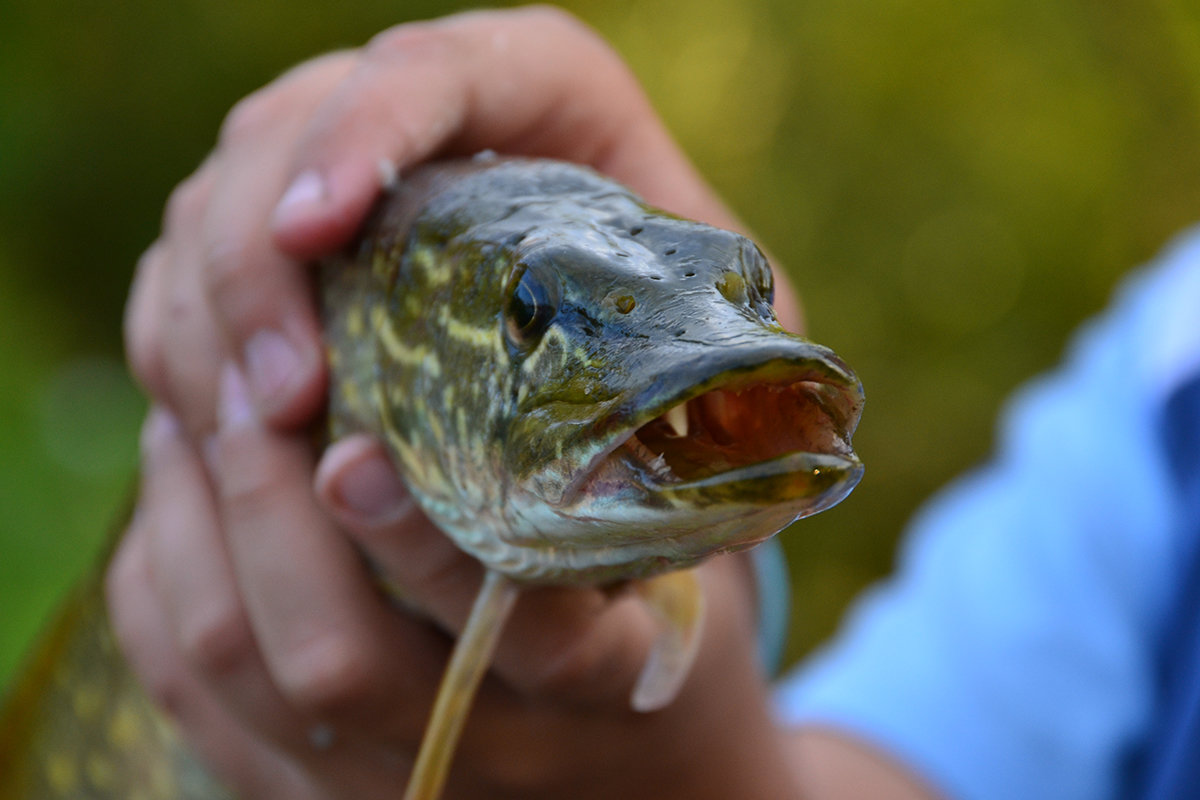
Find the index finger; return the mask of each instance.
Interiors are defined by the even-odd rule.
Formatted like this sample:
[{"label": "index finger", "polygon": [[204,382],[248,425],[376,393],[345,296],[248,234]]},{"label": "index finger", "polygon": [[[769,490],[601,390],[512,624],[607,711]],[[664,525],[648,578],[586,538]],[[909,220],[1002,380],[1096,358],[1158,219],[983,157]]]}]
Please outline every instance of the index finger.
[{"label": "index finger", "polygon": [[293,164],[291,187],[276,210],[273,222],[276,244],[296,257],[313,257],[341,245],[352,235],[381,187],[381,164],[405,168],[435,154],[467,154],[487,148],[509,153],[555,157],[587,164],[627,184],[650,202],[678,213],[728,228],[738,225],[678,149],[627,67],[599,36],[565,12],[541,7],[513,11],[465,13],[434,22],[403,25],[380,34],[366,48],[359,67],[319,110]]}]

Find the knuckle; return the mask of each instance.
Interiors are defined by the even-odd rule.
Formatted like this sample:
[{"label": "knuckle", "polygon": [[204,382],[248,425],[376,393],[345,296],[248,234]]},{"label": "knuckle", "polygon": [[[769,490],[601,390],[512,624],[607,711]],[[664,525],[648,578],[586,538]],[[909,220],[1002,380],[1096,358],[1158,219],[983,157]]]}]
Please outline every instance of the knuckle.
[{"label": "knuckle", "polygon": [[186,659],[202,673],[215,677],[229,674],[252,657],[255,650],[253,634],[247,620],[238,607],[228,606],[209,613],[182,620],[179,627],[179,646]]},{"label": "knuckle", "polygon": [[271,125],[277,114],[272,91],[274,85],[269,85],[250,94],[236,102],[226,115],[221,125],[218,137],[219,146],[231,146],[253,138]]},{"label": "knuckle", "polygon": [[615,75],[623,82],[636,84],[624,61],[608,41],[582,20],[567,10],[547,5],[539,5],[523,9],[521,13],[528,15],[531,36],[542,41],[551,41],[574,51],[583,51],[594,58],[595,70],[609,76]]},{"label": "knuckle", "polygon": [[253,285],[255,269],[247,244],[237,239],[225,237],[210,240],[205,244],[204,251],[205,267],[202,274],[208,296],[212,299],[219,309],[225,308],[231,305],[233,300],[242,296]]},{"label": "knuckle", "polygon": [[279,670],[279,680],[282,691],[292,704],[303,713],[326,719],[352,716],[372,707],[384,674],[371,648],[340,633],[329,632],[311,641],[294,653]]},{"label": "knuckle", "polygon": [[565,34],[575,36],[585,36],[593,39],[598,38],[578,17],[563,8],[546,4],[535,4],[520,10],[532,24],[546,28],[548,33]]},{"label": "knuckle", "polygon": [[[258,446],[249,433],[235,433],[223,432],[221,436],[219,460],[223,473],[218,480],[220,495],[224,509],[230,518],[254,523],[269,519],[278,512],[280,492],[277,477],[268,469],[259,469],[262,459],[256,459],[249,448]],[[238,453],[247,453],[245,458]]]},{"label": "knuckle", "polygon": [[215,455],[219,471],[215,478],[222,513],[226,519],[248,529],[269,525],[279,525],[281,514],[295,504],[298,493],[296,459],[301,456],[298,447],[283,446],[271,440],[256,425],[222,427],[217,434]]},{"label": "knuckle", "polygon": [[140,684],[153,704],[170,717],[176,719],[181,717],[191,695],[193,688],[182,665],[175,661],[166,662],[162,660],[133,661],[133,668]]},{"label": "knuckle", "polygon": [[171,191],[165,207],[163,223],[164,230],[174,232],[199,220],[208,201],[212,183],[209,170],[202,167],[180,183]]},{"label": "knuckle", "polygon": [[283,74],[276,82],[280,89],[289,92],[301,90],[306,91],[315,88],[327,88],[331,85],[335,85],[356,66],[362,55],[358,49],[342,49],[328,52],[303,62],[293,67]]},{"label": "knuckle", "polygon": [[434,24],[417,22],[396,25],[377,34],[368,41],[364,48],[364,55],[367,60],[385,60],[399,55],[426,54],[438,54],[444,52],[453,43],[453,36],[448,34],[448,29]]}]

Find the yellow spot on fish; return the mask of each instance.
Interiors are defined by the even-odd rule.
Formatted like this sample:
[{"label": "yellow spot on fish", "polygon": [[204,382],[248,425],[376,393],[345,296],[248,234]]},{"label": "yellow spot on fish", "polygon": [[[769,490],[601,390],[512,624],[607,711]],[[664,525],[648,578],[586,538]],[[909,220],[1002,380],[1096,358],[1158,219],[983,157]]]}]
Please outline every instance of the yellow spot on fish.
[{"label": "yellow spot on fish", "polygon": [[353,380],[347,379],[341,382],[340,387],[341,394],[344,399],[345,403],[349,408],[356,410],[362,408],[362,398],[357,383]]},{"label": "yellow spot on fish", "polygon": [[105,698],[100,688],[94,685],[84,685],[76,688],[72,695],[72,709],[81,722],[87,722],[93,720],[102,710]]},{"label": "yellow spot on fish", "polygon": [[446,261],[437,258],[433,250],[426,248],[416,248],[411,251],[411,262],[415,268],[421,271],[424,282],[431,287],[439,286],[447,282],[453,277],[454,271],[452,264]]},{"label": "yellow spot on fish", "polygon": [[117,779],[117,772],[113,762],[100,753],[93,753],[87,759],[84,766],[85,773],[92,786],[100,790],[110,790],[115,786]]},{"label": "yellow spot on fish", "polygon": [[115,750],[124,750],[132,748],[140,739],[143,732],[140,717],[137,709],[127,699],[117,706],[109,721],[107,736],[110,743]]},{"label": "yellow spot on fish", "polygon": [[365,322],[362,306],[354,306],[348,313],[346,319],[346,329],[350,336],[357,338],[362,336],[365,330]]},{"label": "yellow spot on fish", "polygon": [[70,755],[62,753],[53,753],[47,756],[45,763],[45,777],[50,786],[56,793],[66,796],[74,796],[78,790],[79,778],[77,766],[74,760]]}]

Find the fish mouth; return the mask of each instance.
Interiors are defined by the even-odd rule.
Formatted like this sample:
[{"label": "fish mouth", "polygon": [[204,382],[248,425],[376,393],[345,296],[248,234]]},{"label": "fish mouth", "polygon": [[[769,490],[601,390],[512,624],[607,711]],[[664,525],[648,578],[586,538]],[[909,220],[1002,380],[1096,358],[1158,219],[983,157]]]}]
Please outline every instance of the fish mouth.
[{"label": "fish mouth", "polygon": [[850,442],[862,410],[862,389],[853,373],[835,358],[814,366],[812,361],[774,360],[743,371],[715,375],[676,392],[644,411],[627,429],[619,433],[604,452],[594,458],[572,491],[575,497],[636,491],[648,497],[703,506],[713,503],[765,506],[790,502],[797,507],[797,518],[828,508],[843,499],[860,480],[863,468]]}]

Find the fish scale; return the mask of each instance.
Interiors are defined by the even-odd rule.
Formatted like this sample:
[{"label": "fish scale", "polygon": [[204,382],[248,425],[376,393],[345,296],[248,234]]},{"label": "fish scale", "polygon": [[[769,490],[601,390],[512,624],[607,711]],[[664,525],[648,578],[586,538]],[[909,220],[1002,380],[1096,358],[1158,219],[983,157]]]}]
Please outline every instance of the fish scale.
[{"label": "fish scale", "polygon": [[[421,168],[388,193],[353,251],[322,265],[320,296],[330,369],[329,436],[365,431],[382,439],[413,497],[448,537],[485,567],[485,581],[446,670],[405,798],[431,800],[440,795],[473,696],[520,589],[532,584],[587,585],[630,581],[663,625],[630,700],[636,710],[653,710],[671,701],[686,676],[702,630],[703,599],[688,568],[713,555],[752,547],[799,518],[822,510],[845,498],[863,473],[850,441],[862,407],[862,389],[853,373],[831,350],[782,330],[773,314],[771,272],[757,246],[737,234],[677,218],[647,206],[628,190],[588,169],[559,162],[487,156]],[[59,621],[9,692],[0,725],[0,800],[47,800],[57,798],[213,800],[228,797],[150,704],[113,645],[97,576],[70,598]]]}]

